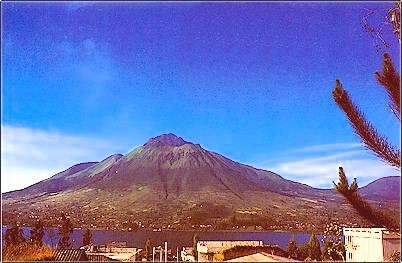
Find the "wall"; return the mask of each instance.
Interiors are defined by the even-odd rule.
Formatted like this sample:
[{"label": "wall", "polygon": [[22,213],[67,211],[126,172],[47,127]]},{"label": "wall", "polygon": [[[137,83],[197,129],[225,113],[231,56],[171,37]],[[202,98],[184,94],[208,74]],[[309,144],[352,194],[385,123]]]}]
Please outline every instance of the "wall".
[{"label": "wall", "polygon": [[[382,231],[385,229],[375,228],[345,228],[344,230],[346,253],[346,262],[379,262],[383,261]],[[352,258],[349,256],[352,255]]]},{"label": "wall", "polygon": [[388,260],[391,256],[394,251],[400,251],[401,247],[400,249],[401,242],[400,237],[398,238],[383,238],[383,248],[384,260]]}]

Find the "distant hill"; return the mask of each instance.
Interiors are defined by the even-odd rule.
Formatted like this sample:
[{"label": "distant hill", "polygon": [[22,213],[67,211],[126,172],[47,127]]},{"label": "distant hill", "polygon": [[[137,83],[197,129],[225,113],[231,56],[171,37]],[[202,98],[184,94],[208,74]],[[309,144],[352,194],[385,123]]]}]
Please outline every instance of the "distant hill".
[{"label": "distant hill", "polygon": [[[319,189],[285,179],[277,174],[235,162],[219,154],[205,150],[198,144],[191,143],[173,134],[164,134],[154,138],[126,155],[113,155],[98,163],[87,163],[76,165],[48,179],[21,190],[3,194],[3,219],[7,221],[13,219],[18,212],[21,220],[29,220],[29,215],[40,214],[50,223],[53,217],[62,211],[72,214],[75,225],[86,225],[91,224],[103,227],[123,228],[131,223],[140,221],[148,227],[168,227],[176,229],[191,229],[196,225],[210,225],[217,228],[239,225],[260,225],[270,229],[313,229],[330,221],[368,223],[358,217],[340,195],[331,190]],[[367,195],[376,199],[385,195],[385,184],[380,180],[381,186],[374,183],[361,189],[373,193],[369,188],[378,189],[378,196]]]},{"label": "distant hill", "polygon": [[370,200],[383,200],[383,201],[387,200],[396,201],[400,200],[400,192],[401,176],[391,176],[389,177],[384,177],[376,180],[363,187],[359,191],[362,196]]}]

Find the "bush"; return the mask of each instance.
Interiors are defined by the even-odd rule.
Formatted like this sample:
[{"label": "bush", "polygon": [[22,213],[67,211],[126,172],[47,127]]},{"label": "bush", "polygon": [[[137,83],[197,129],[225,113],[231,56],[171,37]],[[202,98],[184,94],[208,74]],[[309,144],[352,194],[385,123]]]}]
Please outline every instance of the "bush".
[{"label": "bush", "polygon": [[393,252],[390,258],[389,257],[389,261],[396,262],[400,262],[401,258],[400,253],[399,251],[393,251]]},{"label": "bush", "polygon": [[21,243],[17,245],[10,245],[3,248],[3,256],[2,260],[5,261],[48,261],[53,259],[54,250],[47,246],[40,246],[35,244],[29,243]]}]

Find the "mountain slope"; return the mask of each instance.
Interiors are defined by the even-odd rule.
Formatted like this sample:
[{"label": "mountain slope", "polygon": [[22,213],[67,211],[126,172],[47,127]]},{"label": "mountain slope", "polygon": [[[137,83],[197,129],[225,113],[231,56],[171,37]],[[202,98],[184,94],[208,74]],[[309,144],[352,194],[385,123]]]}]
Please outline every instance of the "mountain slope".
[{"label": "mountain slope", "polygon": [[[223,227],[232,224],[266,225],[274,229],[287,227],[302,228],[313,228],[325,221],[332,220],[347,222],[353,217],[357,217],[356,213],[349,207],[341,197],[332,190],[316,189],[306,185],[287,180],[274,173],[238,163],[216,153],[205,150],[200,145],[188,142],[172,134],[164,134],[151,139],[142,146],[125,155],[113,155],[98,163],[90,163],[72,167],[50,178],[25,189],[3,194],[3,210],[7,218],[13,216],[14,211],[18,211],[23,218],[33,212],[47,215],[67,211],[74,213],[77,225],[87,224],[91,221],[102,226],[113,224],[118,228],[124,222],[141,221],[149,227],[168,225],[177,229],[189,229],[192,225],[207,224]],[[77,215],[86,219],[80,219]]]},{"label": "mountain slope", "polygon": [[362,196],[370,200],[383,200],[394,201],[399,202],[400,198],[400,192],[401,176],[391,176],[389,177],[385,177],[378,179],[359,189]]}]

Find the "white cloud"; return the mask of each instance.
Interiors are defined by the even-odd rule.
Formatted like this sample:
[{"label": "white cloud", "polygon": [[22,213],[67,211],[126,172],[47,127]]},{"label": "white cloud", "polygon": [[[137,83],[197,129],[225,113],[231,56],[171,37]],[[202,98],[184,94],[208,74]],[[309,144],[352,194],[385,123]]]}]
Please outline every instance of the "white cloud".
[{"label": "white cloud", "polygon": [[360,143],[337,143],[333,144],[329,144],[317,145],[313,146],[305,147],[295,150],[295,152],[315,152],[328,151],[343,150],[357,148],[362,147],[364,146]]},{"label": "white cloud", "polygon": [[[323,188],[332,188],[332,181],[338,182],[338,167],[342,166],[349,180],[355,177],[358,179],[359,186],[363,186],[379,178],[387,176],[395,176],[400,175],[399,171],[392,167],[384,163],[380,160],[372,155],[359,144],[352,144],[347,143],[343,144],[336,144],[306,147],[289,152],[286,157],[287,161],[283,159],[270,160],[271,165],[262,167],[261,168],[275,172],[287,179],[307,184],[314,187]],[[363,150],[351,150],[360,146]],[[311,156],[312,152],[316,156]]]},{"label": "white cloud", "polygon": [[1,148],[1,191],[4,192],[12,190],[20,189],[47,178],[78,163],[93,161],[99,161],[112,154],[118,153],[123,149],[108,141],[99,139],[67,135],[56,131],[49,131],[37,130],[24,127],[18,127],[7,125],[2,125]]}]

